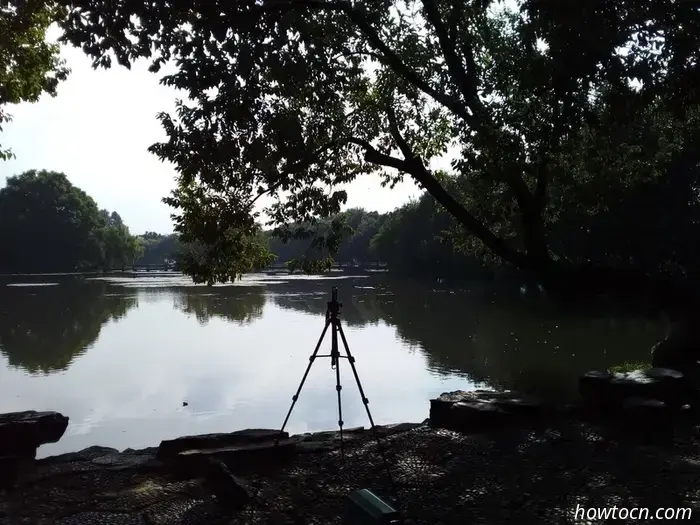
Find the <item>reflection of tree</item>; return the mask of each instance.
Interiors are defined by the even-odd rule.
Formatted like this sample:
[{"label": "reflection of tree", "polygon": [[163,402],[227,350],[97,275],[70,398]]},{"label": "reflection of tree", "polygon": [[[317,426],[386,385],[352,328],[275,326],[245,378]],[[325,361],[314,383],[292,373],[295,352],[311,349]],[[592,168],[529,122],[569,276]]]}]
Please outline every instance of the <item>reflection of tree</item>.
[{"label": "reflection of tree", "polygon": [[[493,386],[550,395],[571,395],[575,391],[577,375],[587,370],[604,368],[627,361],[645,360],[653,343],[662,335],[658,325],[630,314],[600,309],[596,311],[564,311],[540,297],[523,297],[476,285],[467,290],[433,289],[427,286],[406,282],[397,282],[386,286],[377,283],[374,290],[356,289],[343,295],[343,318],[347,325],[363,326],[380,320],[395,326],[400,337],[409,344],[422,348],[431,369],[443,374],[450,373],[464,374],[474,381],[487,383]],[[321,315],[325,312],[327,296],[317,297],[301,294],[296,296],[280,295],[274,298],[276,305]]]},{"label": "reflection of tree", "polygon": [[188,314],[194,314],[198,321],[204,325],[213,317],[219,317],[240,324],[248,324],[258,319],[262,316],[266,300],[263,288],[254,286],[250,287],[235,286],[230,287],[204,288],[181,288],[174,297],[175,307]]},{"label": "reflection of tree", "polygon": [[137,304],[136,298],[106,293],[106,283],[96,281],[90,282],[65,281],[55,286],[25,287],[7,287],[0,283],[0,352],[6,356],[11,366],[19,367],[33,373],[41,372],[50,373],[67,369],[76,357],[84,353],[97,339],[104,324],[111,319],[118,319],[124,316],[128,310]]},{"label": "reflection of tree", "polygon": [[339,286],[339,300],[343,305],[341,312],[342,321],[349,326],[356,326],[360,327],[370,324],[377,324],[382,318],[380,304],[384,287],[369,289],[363,287],[372,285],[365,279],[335,281],[320,279],[318,280],[294,280],[285,285],[275,285],[272,297],[275,305],[281,308],[302,311],[312,315],[324,317],[327,307],[327,303],[331,297],[331,286]]}]

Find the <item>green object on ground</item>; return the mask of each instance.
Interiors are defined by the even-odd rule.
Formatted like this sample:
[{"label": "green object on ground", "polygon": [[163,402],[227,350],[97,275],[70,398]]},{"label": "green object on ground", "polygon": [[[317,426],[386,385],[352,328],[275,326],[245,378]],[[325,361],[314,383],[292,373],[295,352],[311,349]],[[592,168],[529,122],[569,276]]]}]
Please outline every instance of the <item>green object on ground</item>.
[{"label": "green object on ground", "polygon": [[351,493],[348,497],[348,506],[346,523],[357,525],[384,524],[400,524],[400,514],[388,504],[368,489],[361,489]]}]

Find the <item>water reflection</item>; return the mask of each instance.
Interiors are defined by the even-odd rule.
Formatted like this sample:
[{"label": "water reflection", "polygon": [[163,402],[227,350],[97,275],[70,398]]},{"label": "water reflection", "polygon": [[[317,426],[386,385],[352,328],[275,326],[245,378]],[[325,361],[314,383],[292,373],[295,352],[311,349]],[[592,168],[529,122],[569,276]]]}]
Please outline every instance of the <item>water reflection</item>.
[{"label": "water reflection", "polygon": [[[341,296],[344,301],[342,316],[346,326],[359,327],[382,322],[395,327],[398,335],[408,347],[418,348],[426,357],[429,368],[440,374],[460,374],[474,382],[485,382],[494,387],[513,389],[552,397],[576,395],[576,378],[583,371],[608,367],[630,361],[647,360],[651,346],[663,335],[659,323],[616,310],[563,310],[541,296],[528,297],[491,289],[478,283],[466,289],[436,289],[409,282],[398,283],[385,279],[371,287],[358,283]],[[277,293],[271,296],[277,306],[318,315],[324,314],[328,295],[320,294],[319,284],[297,282],[295,295]]]},{"label": "water reflection", "polygon": [[206,325],[212,317],[218,317],[240,325],[247,325],[262,317],[266,300],[264,288],[257,286],[244,287],[237,286],[235,287],[224,287],[216,289],[216,293],[212,293],[211,289],[181,289],[174,297],[174,304],[176,308],[187,314],[194,315],[201,325]]},{"label": "water reflection", "polygon": [[[120,448],[148,446],[181,435],[280,425],[323,327],[331,286],[338,286],[345,332],[377,422],[420,421],[428,414],[428,400],[444,391],[487,385],[561,397],[575,395],[576,376],[583,371],[646,358],[661,329],[657,324],[626,313],[608,310],[564,311],[539,296],[527,298],[477,282],[461,288],[436,287],[377,275],[370,278],[268,278],[248,276],[234,286],[195,286],[184,278],[107,279],[60,282],[57,286],[7,287],[0,283],[0,351],[7,359],[0,360],[0,412],[31,409],[56,410],[71,417],[70,430],[58,444],[47,447],[43,454],[62,452],[96,444]],[[314,366],[291,421],[291,433],[334,428],[337,421],[334,374],[329,371],[329,359]],[[343,366],[343,418],[348,426],[366,425],[366,415],[348,368]]]},{"label": "water reflection", "polygon": [[81,281],[68,280],[53,286],[6,286],[0,283],[0,352],[7,358],[9,365],[34,374],[39,373],[47,374],[67,370],[73,361],[85,352],[97,339],[103,326],[109,321],[122,318],[128,310],[138,305],[137,298],[132,294],[107,294],[107,284],[97,282],[87,284]]}]

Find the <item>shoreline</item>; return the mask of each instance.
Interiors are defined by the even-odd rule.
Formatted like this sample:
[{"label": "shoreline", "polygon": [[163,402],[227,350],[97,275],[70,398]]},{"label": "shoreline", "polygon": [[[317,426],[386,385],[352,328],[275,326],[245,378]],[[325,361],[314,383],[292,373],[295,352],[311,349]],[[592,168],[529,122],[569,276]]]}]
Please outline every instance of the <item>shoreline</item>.
[{"label": "shoreline", "polygon": [[[88,451],[99,450],[107,451],[111,454],[120,455],[143,455],[156,454],[160,446],[165,443],[189,440],[211,439],[214,443],[218,438],[239,434],[244,435],[248,433],[261,431],[271,433],[280,431],[272,429],[241,429],[229,432],[181,436],[167,440],[162,440],[160,444],[141,448],[126,448],[121,450],[103,445],[92,445],[73,451],[65,452],[37,458],[36,462],[49,462],[69,460],[74,456],[78,456]],[[338,428],[334,430],[324,430],[294,434],[282,433],[281,437],[303,443],[312,443],[301,446],[305,449],[310,450],[314,447],[323,445],[328,447],[330,443],[340,444],[340,432]],[[380,425],[374,425],[380,438],[389,435],[410,430],[424,426],[429,426],[429,418],[421,422],[403,422]],[[362,437],[372,439],[372,430],[369,426],[343,428],[344,438],[349,441]]]},{"label": "shoreline", "polygon": [[0,523],[31,525],[245,525],[321,523],[341,525],[346,511],[348,494],[367,487],[397,510],[413,525],[433,525],[437,523],[481,523],[491,525],[534,523],[549,525],[568,522],[575,505],[600,508],[609,506],[688,507],[700,513],[700,504],[693,494],[700,479],[700,441],[688,435],[670,443],[651,446],[638,440],[621,440],[601,427],[568,417],[463,433],[415,423],[393,425],[381,438],[381,451],[368,429],[346,429],[345,453],[341,456],[336,431],[292,435],[306,438],[289,455],[255,454],[247,461],[222,452],[228,472],[223,478],[206,469],[183,469],[181,463],[157,459],[159,447],[119,451],[100,446],[40,459],[21,478],[16,488],[0,497]]}]

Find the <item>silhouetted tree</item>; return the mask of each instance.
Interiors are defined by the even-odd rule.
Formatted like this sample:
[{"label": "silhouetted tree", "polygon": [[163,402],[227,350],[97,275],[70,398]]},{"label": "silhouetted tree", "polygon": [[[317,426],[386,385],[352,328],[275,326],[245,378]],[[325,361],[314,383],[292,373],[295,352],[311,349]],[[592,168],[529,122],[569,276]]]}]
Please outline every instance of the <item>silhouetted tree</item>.
[{"label": "silhouetted tree", "polygon": [[71,272],[102,268],[109,269],[130,263],[138,253],[140,246],[116,213],[109,214],[106,210],[99,210],[95,201],[84,192],[70,183],[63,173],[32,170],[7,179],[5,188],[0,189],[0,242],[4,248],[0,254],[0,273]]},{"label": "silhouetted tree", "polygon": [[[567,10],[559,2],[521,1],[519,13],[494,1],[428,0],[387,0],[351,2],[346,0],[234,1],[223,4],[200,0],[188,2],[115,3],[111,0],[63,0],[71,6],[64,40],[80,46],[101,66],[110,67],[112,51],[123,66],[148,56],[156,73],[167,60],[176,60],[178,71],[163,78],[164,84],[186,90],[192,102],[178,104],[177,116],[159,115],[169,140],[151,148],[160,158],[174,163],[180,174],[178,187],[166,201],[178,210],[176,229],[188,240],[210,246],[194,272],[229,265],[248,267],[265,253],[242,240],[257,231],[255,205],[261,195],[281,196],[266,209],[274,224],[309,224],[338,212],[347,195],[336,188],[361,174],[381,172],[389,184],[407,175],[425,189],[461,226],[461,242],[473,252],[481,247],[539,279],[548,287],[576,295],[601,292],[640,293],[649,281],[644,272],[584,265],[551,246],[548,232],[561,216],[580,217],[613,207],[628,188],[672,176],[677,164],[697,165],[698,49],[700,11],[694,3],[654,0],[584,1]],[[430,162],[451,148],[458,153],[448,176],[430,169]],[[225,278],[236,272],[207,272]],[[328,241],[338,243],[335,227]]]}]

